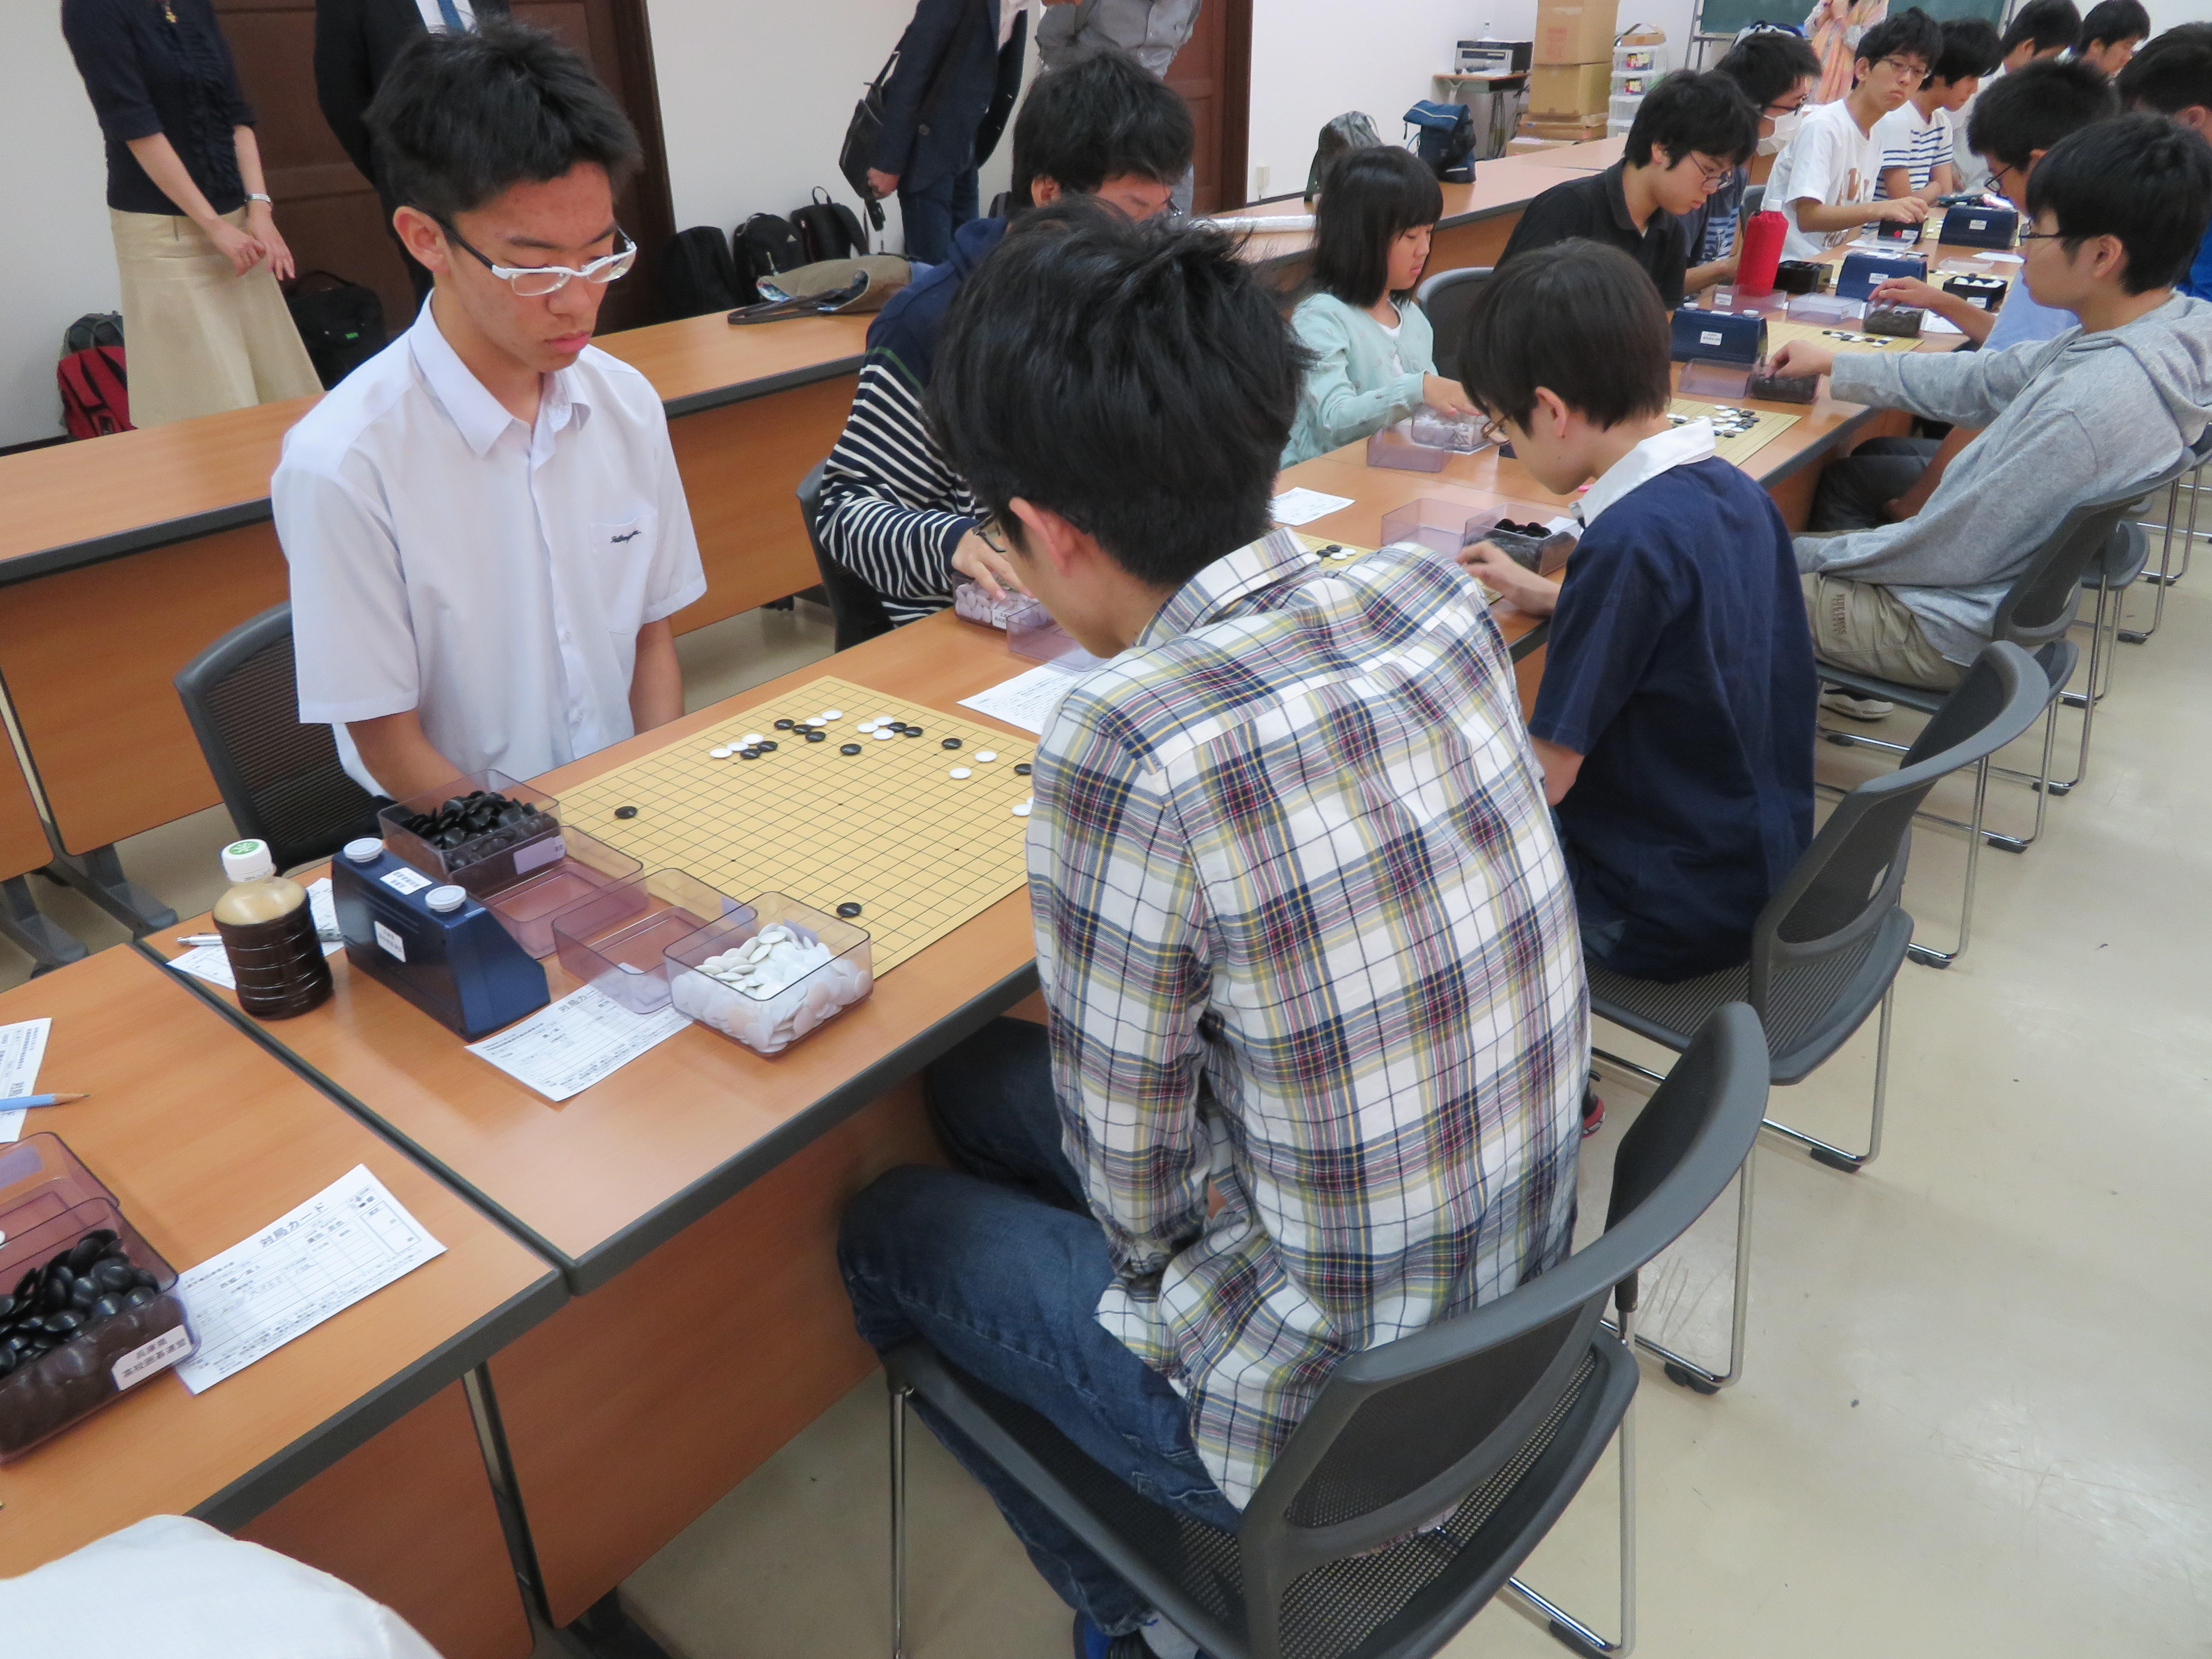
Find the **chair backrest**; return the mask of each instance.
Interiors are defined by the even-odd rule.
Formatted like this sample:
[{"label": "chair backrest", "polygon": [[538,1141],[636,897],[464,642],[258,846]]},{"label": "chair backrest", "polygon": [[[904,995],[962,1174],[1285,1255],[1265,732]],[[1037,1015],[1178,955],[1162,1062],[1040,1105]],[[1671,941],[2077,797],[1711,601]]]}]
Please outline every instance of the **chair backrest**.
[{"label": "chair backrest", "polygon": [[2104,555],[2113,532],[2135,502],[2212,459],[2212,427],[2208,427],[2175,464],[2158,475],[2116,494],[2079,504],[2068,513],[2038,550],[1997,609],[1991,637],[2020,644],[2032,651],[2069,629],[2078,605],[2081,584],[2092,562]]},{"label": "chair backrest", "polygon": [[1747,185],[1743,194],[1739,216],[1739,224],[1762,210],[1765,186],[1763,183]]},{"label": "chair backrest", "polygon": [[1715,1011],[1623,1141],[1607,1232],[1587,1248],[1506,1296],[1412,1335],[1341,1360],[1246,1508],[1239,1535],[1249,1637],[1255,1659],[1274,1659],[1281,1651],[1282,1600],[1293,1582],[1318,1565],[1362,1553],[1416,1530],[1477,1490],[1520,1451],[1575,1381],[1608,1296],[1681,1234],[1718,1197],[1753,1147],[1769,1086],[1766,1043],[1753,1011],[1739,1002]]},{"label": "chair backrest", "polygon": [[825,461],[809,471],[795,492],[802,518],[833,618],[836,649],[843,650],[892,630],[893,624],[877,593],[866,582],[826,553],[818,533],[819,499]]},{"label": "chair backrest", "polygon": [[2027,731],[2053,695],[2046,672],[2020,647],[2001,640],[1984,647],[1962,681],[1931,716],[1896,770],[1863,781],[1843,797],[1753,926],[1749,985],[1751,1005],[1768,1018],[1768,994],[1778,973],[1819,957],[1843,957],[1863,946],[1899,901],[1905,875],[1911,818],[1939,780],[1995,752]]},{"label": "chair backrest", "polygon": [[240,836],[266,841],[279,871],[326,857],[363,826],[375,799],[343,770],[331,726],[300,722],[289,605],[282,603],[228,632],[179,672],[173,681],[207,763]]},{"label": "chair backrest", "polygon": [[1419,284],[1415,297],[1425,313],[1434,336],[1433,358],[1438,374],[1455,380],[1460,375],[1459,356],[1473,306],[1493,273],[1493,267],[1468,267],[1433,273]]}]

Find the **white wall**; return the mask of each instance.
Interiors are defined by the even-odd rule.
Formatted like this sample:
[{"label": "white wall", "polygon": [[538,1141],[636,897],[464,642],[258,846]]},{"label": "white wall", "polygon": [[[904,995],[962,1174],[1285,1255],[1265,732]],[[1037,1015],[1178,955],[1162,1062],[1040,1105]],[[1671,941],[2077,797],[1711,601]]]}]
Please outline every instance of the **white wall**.
[{"label": "white wall", "polygon": [[60,33],[58,6],[10,0],[0,5],[0,64],[5,64],[5,96],[0,96],[0,155],[11,158],[0,180],[0,220],[13,227],[18,244],[0,311],[0,447],[53,435],[61,431],[54,369],[64,327],[84,312],[118,310],[119,291],[105,204],[105,172],[101,136]]}]

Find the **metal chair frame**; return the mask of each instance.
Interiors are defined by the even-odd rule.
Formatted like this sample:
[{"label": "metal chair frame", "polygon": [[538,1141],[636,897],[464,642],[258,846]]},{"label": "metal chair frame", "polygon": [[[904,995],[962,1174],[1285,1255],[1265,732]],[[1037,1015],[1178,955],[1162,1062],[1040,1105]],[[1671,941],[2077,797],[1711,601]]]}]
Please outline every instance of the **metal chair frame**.
[{"label": "metal chair frame", "polygon": [[[2165,520],[2136,521],[2144,531],[2157,530],[2162,535],[2158,571],[2145,574],[2143,580],[2155,588],[2154,615],[2149,625],[2141,629],[2119,629],[2117,635],[2120,642],[2137,644],[2145,643],[2162,623],[2166,589],[2179,582],[2187,574],[2194,542],[2200,533],[2197,528],[2197,496],[2203,489],[2202,465],[2169,484]],[[2172,568],[2174,528],[2181,520],[2181,499],[2185,493],[2189,496],[2186,527],[2182,533],[2179,568]]]}]

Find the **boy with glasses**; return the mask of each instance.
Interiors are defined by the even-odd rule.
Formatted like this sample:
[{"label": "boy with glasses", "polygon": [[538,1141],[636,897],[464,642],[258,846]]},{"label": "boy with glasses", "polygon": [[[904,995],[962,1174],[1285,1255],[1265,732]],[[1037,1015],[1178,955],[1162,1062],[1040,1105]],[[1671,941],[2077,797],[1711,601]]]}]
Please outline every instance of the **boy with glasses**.
[{"label": "boy with glasses", "polygon": [[1642,268],[1670,308],[1684,301],[1689,252],[1683,217],[1693,212],[1755,152],[1759,118],[1733,79],[1717,71],[1680,71],[1664,77],[1643,100],[1626,138],[1622,161],[1600,173],[1558,185],[1530,202],[1497,263],[1501,269],[1524,254],[1571,238],[1593,240],[1620,249]]},{"label": "boy with glasses", "polygon": [[[2124,490],[2173,464],[2203,430],[2212,404],[2212,307],[2172,292],[2212,218],[2212,146],[2158,117],[2139,113],[2098,122],[2057,142],[2034,167],[2025,193],[2034,222],[2023,244],[2022,280],[2037,303],[2073,313],[2079,324],[2051,341],[1972,353],[1836,353],[1797,341],[1786,343],[1775,360],[1780,373],[1832,373],[1835,397],[1984,430],[1953,460],[1923,510],[1902,522],[1796,539],[1816,648],[1821,659],[1888,679],[1941,690],[1957,684],[1990,633],[2002,599],[2052,529],[2078,502]],[[1825,487],[1813,522],[1833,524],[1838,503]]]},{"label": "boy with glasses", "polygon": [[[1794,136],[1820,75],[1820,59],[1802,35],[1771,26],[1757,26],[1740,37],[1714,70],[1735,82],[1759,114],[1757,154],[1776,155]],[[1682,216],[1691,265],[1685,280],[1685,290],[1694,294],[1714,283],[1734,280],[1737,269],[1742,204],[1749,179],[1747,163],[1738,163],[1699,204]]]},{"label": "boy with glasses", "polygon": [[1952,159],[1960,112],[1973,99],[1984,78],[1996,70],[2002,56],[1996,29],[1984,19],[1948,19],[1941,24],[1942,49],[1921,88],[1876,125],[1874,137],[1881,151],[1881,194],[1888,199],[1913,195],[1929,204],[1956,188],[1957,171]]},{"label": "boy with glasses", "polygon": [[409,331],[352,374],[289,432],[270,489],[276,528],[289,565],[301,720],[331,724],[346,770],[373,793],[402,798],[489,768],[526,779],[681,714],[682,685],[669,617],[705,594],[706,583],[659,395],[641,373],[589,344],[606,284],[628,271],[635,252],[614,221],[614,195],[640,161],[632,127],[580,58],[540,31],[489,20],[477,32],[427,33],[398,58],[366,115],[396,199],[395,231],[434,278],[433,295]]},{"label": "boy with glasses", "polygon": [[1877,202],[1879,151],[1873,137],[1874,127],[1918,89],[1942,52],[1942,36],[1937,23],[1917,7],[1870,27],[1856,44],[1854,86],[1845,98],[1812,109],[1772,168],[1764,200],[1789,221],[1783,258],[1818,260],[1831,248],[1850,240],[1863,226],[1886,222],[1919,223],[1927,216],[1928,204],[1914,197]]}]

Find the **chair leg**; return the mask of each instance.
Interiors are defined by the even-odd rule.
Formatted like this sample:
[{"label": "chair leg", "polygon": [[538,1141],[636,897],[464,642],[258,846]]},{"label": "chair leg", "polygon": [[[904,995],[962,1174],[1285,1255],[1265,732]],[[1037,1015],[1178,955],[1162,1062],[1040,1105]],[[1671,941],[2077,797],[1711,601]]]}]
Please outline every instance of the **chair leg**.
[{"label": "chair leg", "polygon": [[906,1609],[907,1529],[907,1475],[906,1440],[909,1389],[896,1382],[890,1383],[890,1553],[891,1659],[905,1659],[904,1629]]},{"label": "chair leg", "polygon": [[[1617,1433],[1619,1498],[1619,1618],[1620,1638],[1608,1640],[1514,1576],[1505,1587],[1513,1606],[1571,1651],[1588,1656],[1627,1656],[1634,1650],[1637,1577],[1635,1402],[1632,1396]],[[1620,1315],[1622,1340],[1633,1340],[1633,1310]]]},{"label": "chair leg", "polygon": [[1763,1127],[1806,1148],[1814,1160],[1847,1173],[1856,1173],[1876,1159],[1880,1152],[1886,1108],[1886,1093],[1892,1012],[1895,989],[1893,980],[1880,1006],[1873,1098],[1868,1148],[1862,1155],[1850,1152],[1770,1118],[1763,1121]]},{"label": "chair leg", "polygon": [[2146,574],[2145,581],[2154,587],[2154,616],[2148,626],[2140,629],[2120,629],[2117,637],[2123,642],[2140,644],[2147,641],[2162,623],[2166,586],[2173,580],[2171,563],[2174,533],[2179,520],[2179,501],[2183,481],[2178,477],[2170,487],[2164,525],[2157,527],[2145,522],[2142,527],[2161,529],[2161,541],[2159,567],[2155,575]]},{"label": "chair leg", "polygon": [[1917,963],[1946,969],[1964,954],[1968,945],[1976,890],[1978,855],[1984,836],[1984,823],[1990,762],[1986,756],[1977,765],[1972,818],[1969,831],[1957,945],[1948,952],[1916,943],[1908,945],[1908,957]]}]

